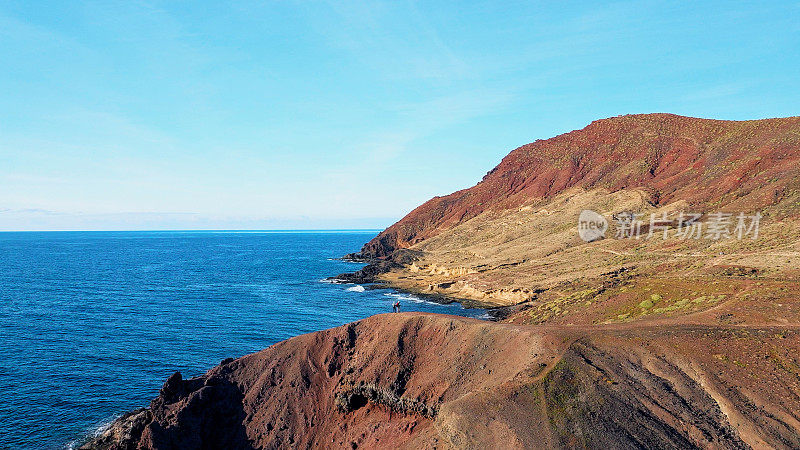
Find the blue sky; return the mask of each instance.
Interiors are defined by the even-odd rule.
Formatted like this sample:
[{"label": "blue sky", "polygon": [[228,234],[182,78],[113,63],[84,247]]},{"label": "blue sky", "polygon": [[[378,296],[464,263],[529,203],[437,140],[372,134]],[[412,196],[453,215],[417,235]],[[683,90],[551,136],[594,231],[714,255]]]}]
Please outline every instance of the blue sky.
[{"label": "blue sky", "polygon": [[579,128],[595,119],[627,113],[664,112],[723,119],[746,119],[800,115],[800,3],[796,2],[437,2],[200,2],[28,2],[0,2],[0,230],[79,229],[195,229],[378,228],[386,226],[427,199],[473,185],[507,153],[519,145]]}]

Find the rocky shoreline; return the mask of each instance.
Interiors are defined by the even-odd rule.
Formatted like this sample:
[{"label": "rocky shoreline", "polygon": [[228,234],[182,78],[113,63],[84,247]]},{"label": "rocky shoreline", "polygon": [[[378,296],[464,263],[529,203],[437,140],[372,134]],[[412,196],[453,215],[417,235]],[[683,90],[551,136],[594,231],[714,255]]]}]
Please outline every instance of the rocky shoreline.
[{"label": "rocky shoreline", "polygon": [[[474,308],[485,309],[489,316],[489,320],[499,320],[519,309],[519,305],[499,306],[495,303],[489,303],[471,298],[433,291],[427,288],[425,284],[420,285],[411,283],[401,284],[383,277],[394,271],[402,271],[408,266],[392,260],[381,260],[362,258],[357,260],[351,259],[349,260],[368,264],[363,268],[354,272],[343,273],[330,278],[330,280],[336,282],[372,285],[374,289],[390,289],[409,294],[437,303],[445,304],[458,303],[467,308]],[[414,260],[408,256],[404,256],[403,260],[408,264],[413,264]]]}]

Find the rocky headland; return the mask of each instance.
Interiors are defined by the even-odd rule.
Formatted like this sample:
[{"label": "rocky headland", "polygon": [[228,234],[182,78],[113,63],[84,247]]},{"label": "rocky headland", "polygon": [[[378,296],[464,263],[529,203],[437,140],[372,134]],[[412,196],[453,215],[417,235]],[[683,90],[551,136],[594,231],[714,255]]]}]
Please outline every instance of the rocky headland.
[{"label": "rocky headland", "polygon": [[[800,448],[800,117],[735,122],[689,118],[664,113],[616,117],[593,122],[585,128],[515,149],[474,187],[428,201],[348,257],[371,262],[362,271],[337,277],[359,282],[379,282],[413,292],[505,308],[499,323],[417,313],[378,315],[345,326],[293,338],[239,359],[227,360],[201,377],[185,380],[175,373],[148,407],[121,417],[84,449],[171,448],[356,448],[395,447],[420,448]],[[731,234],[714,237],[679,237],[682,224],[673,214],[692,211],[705,221],[729,213]],[[583,241],[576,232],[578,216],[588,208],[612,221],[605,239]],[[613,219],[630,213],[644,218],[640,238],[615,238]],[[734,235],[737,214],[761,215],[758,237]],[[670,218],[657,226],[647,221],[650,216]]]}]

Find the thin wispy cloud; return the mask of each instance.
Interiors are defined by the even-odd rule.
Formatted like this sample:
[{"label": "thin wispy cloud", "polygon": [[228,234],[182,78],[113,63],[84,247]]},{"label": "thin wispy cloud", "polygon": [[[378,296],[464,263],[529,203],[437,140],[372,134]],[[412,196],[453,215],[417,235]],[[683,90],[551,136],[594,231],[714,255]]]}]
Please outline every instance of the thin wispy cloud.
[{"label": "thin wispy cloud", "polygon": [[327,2],[323,8],[307,5],[312,28],[325,37],[330,46],[350,52],[353,59],[359,63],[367,70],[376,71],[389,80],[424,79],[450,80],[469,76],[470,69],[443,40],[435,30],[413,5],[401,3],[353,1],[349,2]]},{"label": "thin wispy cloud", "polygon": [[[5,209],[63,211],[46,226],[83,227],[180,227],[182,220],[194,226],[219,224],[257,226],[279,218],[285,223],[383,217],[388,222],[429,198],[474,184],[513,147],[584,126],[594,119],[628,113],[662,111],[704,117],[740,119],[797,115],[797,58],[791,58],[800,44],[795,3],[779,2],[761,5],[703,3],[690,5],[630,1],[602,4],[387,2],[239,2],[232,4],[155,2],[72,2],[43,8],[28,2],[11,1],[0,4],[0,95],[0,206]],[[0,230],[35,225],[11,221],[4,212]],[[105,219],[68,223],[67,217],[79,213]],[[153,213],[140,221],[125,212]]]}]

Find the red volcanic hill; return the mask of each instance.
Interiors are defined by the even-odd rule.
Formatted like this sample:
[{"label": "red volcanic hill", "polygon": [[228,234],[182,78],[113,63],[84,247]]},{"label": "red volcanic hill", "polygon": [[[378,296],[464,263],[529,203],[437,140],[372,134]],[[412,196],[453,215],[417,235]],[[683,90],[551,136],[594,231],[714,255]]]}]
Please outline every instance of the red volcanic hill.
[{"label": "red volcanic hill", "polygon": [[705,208],[751,211],[757,209],[781,216],[800,214],[800,117],[743,121],[728,121],[693,118],[669,114],[624,115],[595,121],[585,128],[519,147],[508,155],[475,186],[443,197],[435,197],[417,208],[364,246],[359,256],[369,258],[382,258],[401,248],[406,248],[487,211],[514,208],[532,201],[549,198],[571,187],[602,188],[610,190],[641,189],[649,193],[649,201],[656,206],[681,199],[701,211]]},{"label": "red volcanic hill", "polygon": [[[334,329],[299,336],[235,360],[227,360],[200,377],[185,380],[177,373],[169,378],[149,408],[126,414],[81,449],[91,450],[160,449],[387,448],[433,449],[476,448],[795,448],[800,444],[796,416],[798,397],[792,394],[793,378],[783,372],[794,363],[800,335],[795,331],[746,332],[710,327],[655,328],[636,330],[619,327],[601,332],[571,331],[499,324],[436,314],[405,313],[380,315]],[[740,363],[735,365],[712,355],[723,352]],[[769,359],[761,355],[772,348]]]}]

